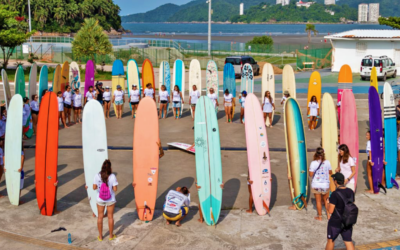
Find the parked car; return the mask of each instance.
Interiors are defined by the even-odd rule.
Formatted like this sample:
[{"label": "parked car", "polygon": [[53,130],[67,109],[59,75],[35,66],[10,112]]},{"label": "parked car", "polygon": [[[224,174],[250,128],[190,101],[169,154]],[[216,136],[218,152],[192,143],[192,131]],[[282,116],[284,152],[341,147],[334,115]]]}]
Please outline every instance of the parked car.
[{"label": "parked car", "polygon": [[234,66],[235,72],[235,76],[238,78],[240,78],[242,74],[242,69],[244,64],[249,63],[252,67],[255,76],[260,74],[260,68],[256,61],[250,56],[230,56],[225,59],[225,65],[226,63],[230,63]]},{"label": "parked car", "polygon": [[396,78],[397,74],[397,70],[396,69],[395,64],[392,59],[386,56],[382,56],[376,57],[378,56],[367,55],[362,59],[360,71],[361,79],[365,80],[370,77],[372,68],[374,66],[376,67],[378,79],[381,80],[386,81],[387,78],[390,77]]}]

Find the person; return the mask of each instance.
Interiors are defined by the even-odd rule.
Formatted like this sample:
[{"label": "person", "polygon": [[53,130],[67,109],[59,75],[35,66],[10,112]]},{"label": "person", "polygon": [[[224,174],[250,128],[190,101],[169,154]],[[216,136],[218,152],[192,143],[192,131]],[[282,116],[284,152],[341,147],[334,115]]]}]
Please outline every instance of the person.
[{"label": "person", "polygon": [[240,120],[241,124],[243,124],[244,119],[244,115],[245,101],[247,94],[247,92],[246,91],[242,91],[241,95],[239,97],[239,101],[241,104]]},{"label": "person", "polygon": [[144,89],[143,94],[143,98],[145,97],[149,97],[153,99],[155,101],[156,101],[155,98],[155,93],[153,87],[151,83],[149,83],[146,85],[146,89]]},{"label": "person", "polygon": [[[268,116],[269,121],[272,121],[272,113],[275,108],[274,101],[271,95],[270,91],[266,91],[264,95],[263,106],[264,119],[265,123]],[[272,128],[272,122],[270,122],[270,126],[268,127]]]},{"label": "person", "polygon": [[397,128],[397,133],[399,132],[400,128],[400,98],[398,101],[398,105],[396,107],[396,112]]},{"label": "person", "polygon": [[214,106],[217,110],[218,105],[219,107],[218,98],[218,94],[214,93],[214,89],[212,88],[209,89],[209,94],[207,95],[214,105]]},{"label": "person", "polygon": [[67,122],[68,120],[67,124],[71,124],[70,118],[71,118],[72,99],[71,89],[72,88],[68,85],[67,85],[63,94],[64,104],[64,108],[65,118]]},{"label": "person", "polygon": [[355,196],[353,191],[345,186],[345,176],[341,173],[337,172],[331,176],[337,189],[333,192],[328,200],[328,212],[331,216],[328,222],[327,233],[327,239],[326,250],[333,250],[335,245],[335,241],[340,234],[345,244],[347,250],[355,250],[352,240],[353,227],[347,228],[342,227],[342,223],[341,218],[344,212],[345,204],[344,197],[353,202],[355,201]]},{"label": "person", "polygon": [[308,108],[307,112],[309,120],[309,130],[314,130],[316,126],[316,122],[318,117],[319,117],[319,105],[316,96],[312,96],[308,105]]},{"label": "person", "polygon": [[121,119],[122,117],[122,107],[125,102],[125,98],[124,91],[123,92],[120,85],[117,85],[117,90],[114,91],[113,96],[113,100],[112,102],[114,103],[117,110],[116,111],[116,115],[117,119]]},{"label": "person", "polygon": [[[0,140],[0,181],[1,181],[4,171],[4,164],[3,159],[4,155],[3,150],[4,144],[4,140]],[[0,198],[4,197],[4,196],[0,194]]]},{"label": "person", "polygon": [[105,87],[105,92],[103,93],[104,109],[104,113],[105,119],[109,118],[110,109],[111,103],[111,96],[110,87],[108,86]]},{"label": "person", "polygon": [[197,86],[193,84],[192,89],[189,94],[189,105],[191,106],[192,112],[192,121],[194,121],[195,114],[195,110],[197,102],[200,97],[200,93],[197,89]]},{"label": "person", "polygon": [[64,101],[62,96],[62,92],[60,91],[58,91],[57,95],[59,115],[58,118],[59,121],[61,118],[61,121],[64,126],[64,128],[68,128],[67,124],[66,126],[64,111]]},{"label": "person", "polygon": [[[201,223],[203,223],[204,219],[203,218],[202,209],[201,211],[201,206],[199,203],[198,207],[199,211],[199,217],[201,217],[197,220]],[[195,182],[196,188],[199,191],[201,188],[202,187],[197,185],[197,181]],[[220,186],[221,189],[225,188],[224,187],[224,183],[222,182]],[[217,222],[218,221],[213,222],[216,224]]]},{"label": "person", "polygon": [[76,122],[81,123],[81,119],[82,101],[82,96],[80,93],[80,92],[79,88],[75,88],[74,94],[72,98],[73,104],[74,118],[74,122]]},{"label": "person", "polygon": [[172,96],[173,96],[173,100],[172,98],[173,104],[173,114],[175,119],[179,119],[181,114],[181,104],[185,103],[182,97],[182,93],[180,91],[179,86],[175,85],[174,88]]},{"label": "person", "polygon": [[[118,182],[116,176],[112,172],[112,166],[111,161],[107,159],[103,163],[102,168],[100,172],[94,176],[93,189],[98,191],[99,193],[97,196],[97,203],[98,215],[97,224],[99,233],[98,240],[101,241],[103,240],[103,224],[104,212],[107,208],[107,213],[109,230],[110,234],[109,239],[110,241],[116,239],[116,235],[113,233],[114,225],[114,212],[116,200],[115,195],[117,191]],[[101,199],[106,197],[110,197],[107,199]]]},{"label": "person", "polygon": [[189,211],[190,199],[190,193],[187,187],[179,187],[175,190],[170,190],[166,196],[166,200],[163,207],[163,216],[166,220],[166,224],[169,225],[170,223],[175,221],[175,225],[180,228],[181,222],[187,215]]},{"label": "person", "polygon": [[[249,209],[245,211],[248,213],[252,213],[253,209],[254,202],[253,199],[251,186],[253,183],[253,182],[250,178],[250,173],[248,172],[247,182],[249,195]],[[270,182],[272,183],[272,178],[270,178]]]},{"label": "person", "polygon": [[24,134],[29,130],[30,124],[28,122],[28,120],[31,114],[30,111],[29,99],[28,97],[24,97],[23,100],[24,105],[23,106],[23,117],[22,121],[23,139],[25,140],[29,138]]},{"label": "person", "polygon": [[227,120],[226,123],[232,123],[233,118],[232,115],[232,107],[233,95],[229,93],[229,91],[227,88],[224,93],[224,107]]},{"label": "person", "polygon": [[[317,217],[313,218],[317,220],[322,221],[322,200],[325,204],[326,211],[328,211],[327,200],[330,194],[330,181],[329,177],[332,173],[332,169],[331,165],[329,161],[325,159],[325,153],[323,147],[318,147],[315,152],[313,160],[310,165],[309,170],[309,174],[312,179],[311,187],[315,197],[317,210]],[[330,215],[327,213],[327,219],[330,220]]]},{"label": "person", "polygon": [[[400,136],[398,136],[397,143],[397,152],[398,158],[397,156],[397,161],[400,162]],[[396,180],[400,180],[400,176],[398,174],[396,177]]]},{"label": "person", "polygon": [[5,107],[1,107],[1,112],[0,129],[0,140],[4,140],[5,138],[6,121],[7,119],[7,111]]},{"label": "person", "polygon": [[344,185],[349,188],[355,192],[355,182],[354,178],[355,174],[355,162],[353,158],[351,157],[350,152],[347,145],[343,144],[339,146],[339,154],[338,158],[339,164],[338,168],[336,168],[335,172],[339,172],[342,173],[345,177]]},{"label": "person", "polygon": [[281,104],[282,105],[284,106],[285,101],[290,97],[290,95],[288,91],[286,91],[288,90],[284,91],[284,96],[282,97]]},{"label": "person", "polygon": [[[21,166],[17,171],[21,173],[20,182],[20,196],[21,198],[21,193],[24,185],[24,181],[25,173],[23,169],[24,165],[25,158],[24,149],[24,145],[22,142],[21,151]],[[19,203],[20,206],[26,202],[20,200]],[[4,168],[4,173],[6,173],[6,167],[8,167],[4,165],[3,170]],[[3,153],[3,163],[5,163],[5,156]]]},{"label": "person", "polygon": [[371,152],[371,144],[370,137],[371,139],[370,131],[367,131],[366,134],[367,143],[366,144],[366,153],[368,158],[367,165],[367,177],[370,189],[366,190],[367,193],[371,193],[372,194],[374,193],[373,188],[372,173],[372,169],[373,163],[371,159],[372,159]]},{"label": "person", "polygon": [[34,94],[36,95],[32,95],[32,100],[30,104],[31,109],[32,121],[33,128],[34,132],[34,135],[36,135],[37,128],[38,116],[39,112],[38,95]]},{"label": "person", "polygon": [[44,96],[48,91],[48,89],[44,89],[42,92],[42,99]]},{"label": "person", "polygon": [[132,120],[136,115],[136,111],[138,107],[138,105],[141,99],[140,92],[141,91],[137,89],[137,85],[135,84],[132,85],[132,90],[130,92],[130,102],[132,109]]},{"label": "person", "polygon": [[[162,113],[165,120],[167,116],[167,105],[170,101],[169,94],[167,90],[165,85],[163,85],[162,84],[161,89],[159,92],[158,102],[160,103],[159,114],[159,119],[162,119]],[[133,114],[132,112],[132,116],[133,118]]]},{"label": "person", "polygon": [[86,94],[85,97],[84,102],[86,106],[86,104],[87,102],[96,98],[96,93],[93,89],[93,86],[90,86],[89,89]]},{"label": "person", "polygon": [[96,87],[96,98],[99,103],[103,106],[104,102],[103,101],[103,92],[104,94],[103,84],[102,82],[98,82],[97,80]]}]

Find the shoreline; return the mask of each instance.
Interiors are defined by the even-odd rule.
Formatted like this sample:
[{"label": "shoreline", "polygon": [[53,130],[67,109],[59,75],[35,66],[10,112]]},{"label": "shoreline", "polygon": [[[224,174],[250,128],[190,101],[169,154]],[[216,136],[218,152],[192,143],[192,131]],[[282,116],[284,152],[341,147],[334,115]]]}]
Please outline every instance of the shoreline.
[{"label": "shoreline", "polygon": [[[250,24],[259,25],[294,25],[299,24],[297,25],[312,24],[335,25],[341,24],[345,25],[352,24],[380,24],[378,23],[364,23],[352,22],[346,23],[340,22],[334,23],[314,22],[257,22],[243,23],[245,22],[233,23],[228,21],[224,22],[213,22],[212,20],[211,24],[235,25],[246,25]],[[158,23],[167,24],[208,24],[208,22],[199,22],[194,21],[190,22],[122,22],[121,25],[124,24],[149,24],[153,23],[154,24]]]}]

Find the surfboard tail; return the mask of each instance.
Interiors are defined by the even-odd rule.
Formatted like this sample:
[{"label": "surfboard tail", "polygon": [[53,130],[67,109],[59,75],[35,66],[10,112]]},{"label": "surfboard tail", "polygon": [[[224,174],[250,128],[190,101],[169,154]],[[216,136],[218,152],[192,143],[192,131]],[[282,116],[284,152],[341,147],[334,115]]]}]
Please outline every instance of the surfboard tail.
[{"label": "surfboard tail", "polygon": [[396,189],[399,189],[399,185],[395,179],[393,178],[391,178],[391,181],[392,185],[396,187]]},{"label": "surfboard tail", "polygon": [[272,216],[270,214],[270,210],[268,206],[265,201],[264,199],[263,201],[263,206],[266,210],[269,216]]},{"label": "surfboard tail", "polygon": [[216,224],[214,216],[212,211],[212,207],[210,207],[210,212],[211,218],[216,229]]},{"label": "surfboard tail", "polygon": [[378,187],[384,191],[386,195],[387,192],[385,187],[380,183],[378,183]]}]

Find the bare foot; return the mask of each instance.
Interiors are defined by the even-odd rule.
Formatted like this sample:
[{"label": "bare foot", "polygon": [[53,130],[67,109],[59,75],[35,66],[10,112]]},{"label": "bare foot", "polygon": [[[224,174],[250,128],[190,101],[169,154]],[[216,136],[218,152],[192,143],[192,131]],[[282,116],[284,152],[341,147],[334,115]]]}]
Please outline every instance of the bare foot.
[{"label": "bare foot", "polygon": [[4,195],[0,195],[0,198],[6,197]]},{"label": "bare foot", "polygon": [[93,213],[92,214],[92,215],[95,219],[96,215]]},{"label": "bare foot", "polygon": [[182,226],[180,225],[182,224],[178,221],[174,224],[178,227]]},{"label": "bare foot", "polygon": [[364,192],[372,194],[375,192],[372,190],[367,190]]},{"label": "bare foot", "polygon": [[321,221],[322,221],[322,216],[318,216],[313,218],[316,220]]},{"label": "bare foot", "polygon": [[170,223],[170,221],[166,220],[166,225],[169,225]]},{"label": "bare foot", "polygon": [[201,223],[203,223],[203,219],[201,218],[197,220]]},{"label": "bare foot", "polygon": [[21,205],[25,203],[24,201],[19,201],[19,205]]},{"label": "bare foot", "polygon": [[252,214],[252,209],[248,209],[250,210],[246,210],[246,213],[248,213]]},{"label": "bare foot", "polygon": [[65,128],[70,128],[67,126],[65,126]]},{"label": "bare foot", "polygon": [[290,210],[296,210],[298,209],[294,206],[296,205],[293,205],[287,208]]}]

